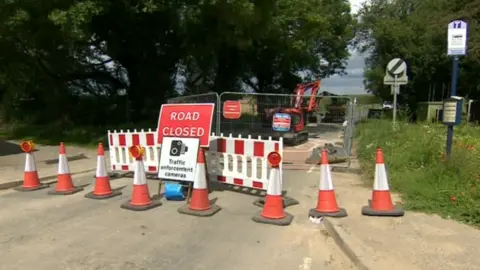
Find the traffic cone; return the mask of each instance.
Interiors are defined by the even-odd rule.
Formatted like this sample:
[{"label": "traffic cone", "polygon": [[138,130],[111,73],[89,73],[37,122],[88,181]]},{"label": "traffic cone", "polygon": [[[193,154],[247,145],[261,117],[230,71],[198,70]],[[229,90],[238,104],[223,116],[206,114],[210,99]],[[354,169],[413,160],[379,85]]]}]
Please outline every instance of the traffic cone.
[{"label": "traffic cone", "polygon": [[209,193],[207,185],[206,174],[207,173],[205,165],[205,154],[204,149],[200,147],[198,151],[197,158],[197,162],[195,176],[191,198],[189,204],[186,204],[178,209],[178,213],[184,214],[202,217],[207,217],[212,216],[221,210],[221,207],[215,204],[211,204],[209,200],[208,193]]},{"label": "traffic cone", "polygon": [[252,219],[254,222],[267,224],[284,226],[288,225],[292,223],[294,216],[284,211],[284,208],[282,194],[282,188],[281,173],[280,169],[278,165],[280,161],[280,156],[277,152],[273,152],[269,154],[268,160],[270,161],[272,158],[272,154],[277,155],[275,164],[271,163],[271,169],[267,186],[267,193],[265,197],[265,201],[264,205],[263,210],[257,213]]},{"label": "traffic cone", "polygon": [[330,167],[328,163],[328,152],[324,148],[321,155],[320,179],[317,204],[316,208],[309,210],[309,217],[314,218],[320,218],[325,216],[330,217],[335,217],[339,218],[348,216],[346,210],[342,208],[339,208],[337,203],[331,175]]},{"label": "traffic cone", "polygon": [[24,174],[23,185],[14,189],[20,191],[33,191],[46,188],[49,186],[41,183],[38,174],[36,167],[35,158],[33,154],[35,147],[34,143],[31,141],[25,141],[20,144],[22,150],[24,151],[26,156]]},{"label": "traffic cone", "polygon": [[129,150],[132,157],[135,158],[135,165],[133,183],[133,187],[131,200],[126,202],[121,205],[121,208],[136,211],[142,211],[152,209],[163,204],[158,200],[152,200],[150,196],[143,161],[144,148],[137,145],[133,145]]},{"label": "traffic cone", "polygon": [[55,189],[48,192],[48,194],[53,195],[71,195],[83,190],[83,187],[75,187],[72,180],[71,174],[69,169],[68,162],[66,155],[65,147],[63,142],[61,142],[59,149],[58,167],[57,174],[57,183]]},{"label": "traffic cone", "polygon": [[84,197],[94,199],[105,199],[114,197],[123,194],[118,190],[112,191],[109,178],[106,167],[106,163],[104,155],[104,151],[103,144],[99,142],[97,150],[97,164],[95,178],[96,178],[95,182],[95,186],[93,191],[86,194]]},{"label": "traffic cone", "polygon": [[404,210],[400,208],[395,207],[392,202],[384,161],[383,153],[381,148],[377,148],[376,153],[376,168],[375,173],[374,184],[371,201],[369,201],[369,205],[362,207],[362,214],[369,216],[383,216],[398,217],[404,215]]}]

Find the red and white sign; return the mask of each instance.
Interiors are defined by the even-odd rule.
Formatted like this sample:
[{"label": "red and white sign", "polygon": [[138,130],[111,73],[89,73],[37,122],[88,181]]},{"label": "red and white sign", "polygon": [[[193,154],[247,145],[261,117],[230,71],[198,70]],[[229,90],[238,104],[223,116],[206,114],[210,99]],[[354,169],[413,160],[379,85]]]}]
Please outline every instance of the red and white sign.
[{"label": "red and white sign", "polygon": [[273,117],[272,129],[275,131],[280,131],[284,132],[288,131],[291,127],[291,115],[286,113],[275,113]]},{"label": "red and white sign", "polygon": [[225,101],[223,105],[223,114],[224,118],[229,119],[239,119],[241,116],[241,105],[240,101],[232,101],[228,100],[230,101]]},{"label": "red and white sign", "polygon": [[185,104],[163,104],[161,107],[157,132],[158,132],[158,144],[161,145],[164,137],[193,138],[199,138],[201,147],[209,147],[209,142],[215,104],[211,103],[203,103],[189,104],[183,103]]}]

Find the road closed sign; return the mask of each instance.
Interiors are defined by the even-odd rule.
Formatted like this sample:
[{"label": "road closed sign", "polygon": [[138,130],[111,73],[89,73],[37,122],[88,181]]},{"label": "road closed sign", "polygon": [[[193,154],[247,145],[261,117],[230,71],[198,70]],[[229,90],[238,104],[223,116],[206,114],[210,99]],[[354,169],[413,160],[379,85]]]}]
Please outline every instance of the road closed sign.
[{"label": "road closed sign", "polygon": [[161,179],[179,181],[188,181],[193,182],[195,178],[197,160],[197,156],[199,148],[199,138],[193,138],[165,137],[163,140],[163,144],[161,148],[159,169],[158,176]]},{"label": "road closed sign", "polygon": [[162,146],[164,137],[191,138],[199,138],[200,146],[208,148],[212,122],[213,121],[214,105],[213,103],[199,103],[197,104],[165,104],[161,107],[157,131],[158,133],[158,143]]}]

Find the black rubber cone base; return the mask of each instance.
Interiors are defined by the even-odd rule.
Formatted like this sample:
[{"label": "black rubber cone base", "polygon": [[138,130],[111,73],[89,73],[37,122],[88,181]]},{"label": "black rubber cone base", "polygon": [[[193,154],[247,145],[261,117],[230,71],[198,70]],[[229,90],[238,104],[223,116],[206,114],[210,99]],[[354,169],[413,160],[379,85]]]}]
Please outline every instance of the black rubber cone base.
[{"label": "black rubber cone base", "polygon": [[161,201],[159,200],[152,200],[152,201],[149,205],[141,206],[130,205],[130,200],[129,200],[125,202],[119,206],[123,209],[135,211],[144,211],[158,207],[162,205]]},{"label": "black rubber cone base", "polygon": [[79,192],[84,190],[84,188],[82,187],[74,187],[73,190],[69,191],[56,191],[55,189],[48,191],[48,194],[51,195],[71,195]]},{"label": "black rubber cone base", "polygon": [[399,208],[398,208],[394,206],[394,209],[390,210],[382,211],[372,209],[370,206],[366,206],[362,207],[362,215],[371,216],[375,216],[394,217],[399,217],[404,216],[405,213],[403,209]]},{"label": "black rubber cone base", "polygon": [[[290,197],[283,197],[282,199],[283,203],[283,207],[285,208],[291,206],[300,204],[299,203],[299,201]],[[263,209],[265,202],[265,198],[264,197],[256,199],[253,203],[255,206],[262,207]]]},{"label": "black rubber cone base", "polygon": [[210,207],[210,209],[202,211],[194,210],[193,210],[188,207],[190,206],[186,204],[176,210],[179,212],[179,213],[189,215],[201,217],[210,217],[221,211],[222,208],[219,206],[215,204],[211,204]]},{"label": "black rubber cone base", "polygon": [[40,184],[39,186],[32,188],[25,188],[22,186],[15,187],[14,190],[22,192],[26,192],[35,191],[47,188],[50,186],[46,184]]},{"label": "black rubber cone base", "polygon": [[111,194],[98,196],[99,195],[94,195],[92,190],[92,192],[87,193],[84,197],[86,198],[98,200],[102,200],[118,196],[122,194],[122,192],[120,191],[112,191],[112,193]]},{"label": "black rubber cone base", "polygon": [[339,208],[339,211],[335,212],[319,212],[314,208],[309,211],[309,217],[317,218],[324,217],[329,217],[338,218],[347,217],[348,215],[346,210],[342,208]]},{"label": "black rubber cone base", "polygon": [[286,226],[291,224],[294,218],[294,216],[289,213],[285,212],[285,217],[280,219],[272,219],[266,218],[262,216],[262,211],[259,211],[256,215],[252,217],[252,220],[255,222],[265,224],[281,226]]}]

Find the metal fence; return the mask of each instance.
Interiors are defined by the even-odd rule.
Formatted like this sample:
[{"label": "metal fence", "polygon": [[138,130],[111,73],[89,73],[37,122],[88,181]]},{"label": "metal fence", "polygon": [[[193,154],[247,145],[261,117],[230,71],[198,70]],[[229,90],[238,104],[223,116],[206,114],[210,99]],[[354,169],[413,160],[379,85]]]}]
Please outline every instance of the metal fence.
[{"label": "metal fence", "polygon": [[[266,137],[270,136],[274,138],[283,136],[287,145],[290,139],[280,132],[274,132],[272,128],[272,118],[275,112],[288,112],[298,104],[299,100],[296,95],[278,94],[266,94],[231,92],[225,92],[220,95],[216,93],[210,93],[172,98],[167,103],[216,103],[214,120],[212,126],[212,131],[218,134],[228,134],[245,136],[249,135]],[[351,156],[355,124],[366,117],[369,109],[363,110],[363,106],[357,106],[352,98],[347,96],[303,96],[301,107],[304,108],[311,104],[311,110],[301,110],[303,115],[305,125],[304,130],[308,132],[308,138],[318,138],[329,141],[338,141],[338,134],[343,132],[343,141],[342,152],[349,157]],[[229,115],[223,106],[227,103],[239,105],[241,113],[235,116]],[[294,126],[298,121],[299,114],[293,114],[291,121]]]},{"label": "metal fence", "polygon": [[193,95],[183,96],[172,98],[167,101],[169,104],[188,103],[215,103],[214,112],[214,117],[212,122],[211,131],[220,134],[220,122],[221,110],[220,97],[217,93],[213,92],[209,92],[209,93]]}]

